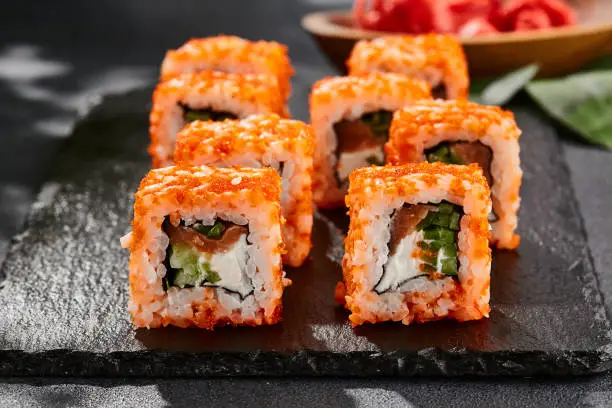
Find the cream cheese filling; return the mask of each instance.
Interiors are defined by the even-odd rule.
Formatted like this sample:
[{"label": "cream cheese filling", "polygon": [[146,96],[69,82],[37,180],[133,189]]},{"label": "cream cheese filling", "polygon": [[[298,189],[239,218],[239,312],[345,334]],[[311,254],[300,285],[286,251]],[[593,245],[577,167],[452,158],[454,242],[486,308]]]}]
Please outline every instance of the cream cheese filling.
[{"label": "cream cheese filling", "polygon": [[374,288],[379,294],[388,291],[396,291],[409,281],[421,277],[426,277],[429,275],[421,271],[420,267],[423,262],[418,256],[417,246],[418,242],[423,241],[423,231],[414,231],[403,238],[397,246],[394,255],[390,254],[387,262],[383,268],[383,274],[381,278]]}]

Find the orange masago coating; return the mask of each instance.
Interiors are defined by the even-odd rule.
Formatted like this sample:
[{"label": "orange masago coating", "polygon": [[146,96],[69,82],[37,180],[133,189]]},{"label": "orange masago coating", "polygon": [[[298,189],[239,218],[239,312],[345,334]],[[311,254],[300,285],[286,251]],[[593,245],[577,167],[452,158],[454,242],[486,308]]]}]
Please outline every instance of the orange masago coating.
[{"label": "orange masago coating", "polygon": [[[350,176],[350,185],[346,203],[349,208],[350,225],[345,244],[345,256],[343,262],[344,289],[340,284],[336,289],[336,297],[343,297],[347,308],[351,311],[350,320],[353,326],[390,320],[407,324],[447,318],[452,318],[461,321],[479,319],[488,316],[491,256],[491,251],[488,245],[489,227],[487,216],[491,208],[490,193],[481,169],[476,165],[459,166],[436,163],[418,163],[399,166],[372,167],[356,169]],[[387,247],[387,242],[376,243],[382,230],[390,226],[380,224],[386,215],[405,204],[413,205],[439,202],[444,200],[463,207],[464,214],[461,218],[458,239],[459,270],[457,280],[448,278],[441,292],[417,291],[382,293],[376,292],[373,286],[384,267],[377,262]]]},{"label": "orange masago coating", "polygon": [[381,37],[371,40],[361,40],[356,43],[347,62],[349,74],[358,74],[366,72],[396,72],[425,79],[432,83],[432,87],[441,84],[446,86],[448,99],[467,99],[469,90],[469,79],[467,63],[464,52],[458,40],[452,36],[440,34],[428,34],[415,36],[401,35]]},{"label": "orange masago coating", "polygon": [[515,249],[519,244],[520,238],[515,232],[518,222],[518,211],[520,203],[520,188],[522,177],[519,140],[521,132],[516,123],[512,112],[503,110],[498,107],[480,105],[472,102],[432,100],[419,102],[395,112],[389,134],[389,140],[385,146],[387,162],[393,164],[423,161],[427,160],[426,151],[446,142],[477,142],[489,148],[492,154],[492,159],[488,171],[492,176],[491,192],[496,220],[492,222],[492,244],[505,249]]},{"label": "orange masago coating", "polygon": [[294,72],[288,56],[287,46],[276,42],[260,41],[251,41],[234,36],[222,36],[192,39],[177,49],[168,51],[162,64],[161,73],[161,79],[166,80],[173,76],[185,72],[191,72],[209,69],[217,71],[244,73],[256,73],[270,75],[276,78],[285,100],[289,97],[291,89],[290,80]]},{"label": "orange masago coating", "polygon": [[158,84],[153,95],[153,104],[150,116],[150,130],[151,144],[148,151],[152,157],[154,167],[159,167],[171,165],[176,135],[185,124],[184,113],[181,105],[196,109],[209,109],[222,112],[228,112],[239,118],[243,118],[253,114],[275,113],[283,116],[287,115],[285,102],[280,93],[277,82],[271,76],[255,74],[234,74],[211,71],[204,71],[196,73],[185,73]]},{"label": "orange masago coating", "polygon": [[[218,169],[206,167],[173,166],[150,171],[142,181],[135,198],[132,232],[122,239],[122,245],[130,250],[129,274],[130,286],[129,310],[133,317],[134,324],[139,327],[158,327],[172,325],[183,327],[194,326],[210,329],[217,325],[231,324],[236,325],[245,324],[250,325],[273,324],[280,321],[282,308],[281,300],[283,289],[290,282],[282,277],[281,255],[284,251],[280,231],[280,177],[273,169]],[[245,218],[249,229],[249,240],[255,239],[263,252],[257,264],[257,273],[262,281],[262,286],[240,304],[220,289],[209,287],[199,287],[179,289],[174,287],[165,289],[162,282],[166,272],[165,265],[167,238],[161,227],[167,216],[173,224],[183,219],[198,218],[200,214],[224,214],[224,217]]]},{"label": "orange masago coating", "polygon": [[288,251],[283,258],[284,263],[295,267],[301,265],[306,258],[311,247],[311,236],[313,209],[311,188],[313,168],[314,138],[311,127],[300,121],[283,119],[274,114],[267,115],[254,115],[242,120],[227,120],[223,122],[211,122],[193,121],[178,134],[175,161],[180,164],[223,166],[237,165],[258,167],[262,165],[276,168],[285,180],[281,201],[282,205],[282,213],[286,220],[282,229]]}]

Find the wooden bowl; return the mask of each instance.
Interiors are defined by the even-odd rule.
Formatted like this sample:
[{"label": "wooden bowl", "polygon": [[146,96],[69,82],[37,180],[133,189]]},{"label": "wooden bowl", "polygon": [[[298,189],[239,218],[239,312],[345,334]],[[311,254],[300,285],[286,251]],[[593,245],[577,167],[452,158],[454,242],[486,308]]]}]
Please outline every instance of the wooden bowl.
[{"label": "wooden bowl", "polygon": [[[576,71],[586,64],[607,53],[612,53],[612,0],[584,0],[574,4],[581,24],[574,26],[526,32],[506,33],[483,37],[461,39],[468,61],[471,77],[478,78],[496,76],[535,62],[540,66],[539,76],[554,76],[566,74]],[[361,39],[370,39],[390,33],[364,30],[353,27],[351,13],[346,11],[333,11],[311,13],[302,18],[302,25],[314,38],[322,50],[341,72],[346,73],[345,63],[355,42]]]}]

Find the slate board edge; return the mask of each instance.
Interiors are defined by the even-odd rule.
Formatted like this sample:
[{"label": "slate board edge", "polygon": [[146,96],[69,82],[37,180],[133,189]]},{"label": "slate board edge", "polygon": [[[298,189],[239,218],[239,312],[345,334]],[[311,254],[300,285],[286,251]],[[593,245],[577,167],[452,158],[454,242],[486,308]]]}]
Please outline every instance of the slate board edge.
[{"label": "slate board edge", "polygon": [[[578,219],[580,230],[586,241],[585,253],[591,272],[590,276],[591,280],[587,282],[583,282],[585,286],[590,286],[593,290],[592,296],[587,296],[586,300],[592,304],[594,310],[598,310],[602,313],[598,318],[603,322],[607,329],[607,333],[608,343],[605,347],[605,351],[609,357],[612,356],[612,317],[606,306],[603,293],[601,289],[599,274],[600,273],[596,268],[594,259],[589,242],[589,235],[584,217],[577,198],[575,190],[570,180],[572,194],[572,198],[569,204],[579,216]],[[562,155],[562,169],[568,176],[568,180],[572,179],[571,171],[567,161],[567,157],[565,153],[565,149],[559,142],[559,150]]]},{"label": "slate board edge", "polygon": [[[112,377],[182,378],[283,376],[320,377],[340,376],[345,377],[445,377],[468,376],[480,377],[503,376],[553,376],[557,377],[596,374],[612,369],[612,360],[609,353],[593,351],[561,351],[557,353],[530,351],[483,352],[470,350],[446,351],[432,348],[413,352],[358,352],[340,353],[306,350],[288,355],[281,352],[224,353],[180,353],[155,350],[131,352],[96,353],[66,350],[53,350],[31,353],[20,351],[0,350],[0,376]],[[534,359],[538,361],[537,368],[533,363]],[[173,364],[165,364],[171,360]]]},{"label": "slate board edge", "polygon": [[[587,297],[587,301],[604,313],[600,317],[608,330],[608,344],[596,350],[570,350],[553,353],[549,351],[507,351],[485,352],[467,349],[451,351],[432,348],[418,351],[366,352],[337,353],[326,351],[305,350],[289,355],[281,352],[217,353],[182,353],[154,350],[127,352],[100,353],[62,349],[31,352],[20,350],[0,350],[0,376],[117,377],[150,377],[169,378],[186,377],[273,376],[335,376],[358,377],[381,376],[436,376],[448,377],[469,375],[478,377],[501,376],[528,376],[547,375],[558,376],[595,374],[612,370],[612,328],[599,286],[599,281],[590,247],[586,246],[585,251],[592,275],[583,285],[594,290],[595,296]],[[52,176],[42,187],[30,210],[20,233],[13,237],[6,256],[0,264],[0,290],[7,275],[5,269],[6,260],[19,248],[21,232],[26,231],[36,213],[51,203],[56,184]],[[93,98],[76,119],[73,129],[107,102],[116,97],[122,98],[149,88],[145,86],[125,93],[115,93]],[[572,185],[571,204],[578,214],[581,231],[588,240],[585,223]],[[185,362],[183,371],[168,371],[164,361],[181,359]],[[218,370],[215,365],[227,366],[233,361],[240,364],[229,370]],[[538,360],[538,367],[523,367],[522,362]],[[563,171],[571,175],[566,159],[563,154]],[[448,360],[454,360],[453,367],[447,367]],[[150,364],[150,360],[157,360],[156,364]],[[58,157],[62,155],[63,147],[59,152]],[[71,140],[67,137],[65,145]]]}]

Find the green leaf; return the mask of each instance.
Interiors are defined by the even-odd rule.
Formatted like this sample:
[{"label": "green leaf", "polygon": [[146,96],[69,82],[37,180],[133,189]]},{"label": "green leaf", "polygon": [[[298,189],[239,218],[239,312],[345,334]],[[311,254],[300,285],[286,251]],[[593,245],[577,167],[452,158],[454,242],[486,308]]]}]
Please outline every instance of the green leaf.
[{"label": "green leaf", "polygon": [[479,80],[471,81],[470,85],[469,96],[469,101],[479,103],[480,101],[481,95],[484,90],[490,84],[495,80],[492,79],[483,79]]},{"label": "green leaf", "polygon": [[531,64],[505,75],[489,84],[481,93],[479,99],[479,103],[487,105],[496,105],[501,106],[508,102],[534,78],[539,69],[537,65]]},{"label": "green leaf", "polygon": [[607,55],[597,60],[591,64],[586,67],[583,71],[603,70],[607,70],[612,69],[612,55]]},{"label": "green leaf", "polygon": [[536,102],[549,114],[576,132],[589,142],[612,148],[612,70],[606,71],[594,71],[572,75],[565,78],[540,80],[533,82],[527,86],[527,91]]}]

